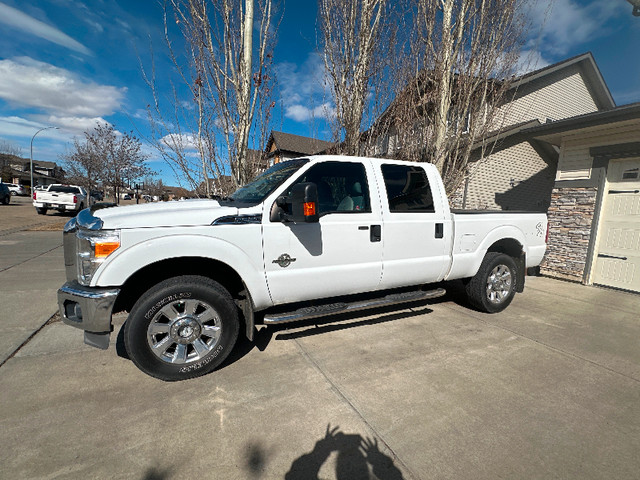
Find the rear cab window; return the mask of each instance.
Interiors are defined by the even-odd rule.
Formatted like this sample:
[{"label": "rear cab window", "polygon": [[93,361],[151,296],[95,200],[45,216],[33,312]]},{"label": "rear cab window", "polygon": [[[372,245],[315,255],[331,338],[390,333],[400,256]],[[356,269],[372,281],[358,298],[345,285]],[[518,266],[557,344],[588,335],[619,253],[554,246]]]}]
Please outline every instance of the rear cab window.
[{"label": "rear cab window", "polygon": [[428,179],[427,172],[421,166],[416,166],[389,164],[382,164],[381,169],[386,191],[389,210],[392,213],[411,213],[415,212],[424,213],[435,213],[434,202],[430,184]]}]

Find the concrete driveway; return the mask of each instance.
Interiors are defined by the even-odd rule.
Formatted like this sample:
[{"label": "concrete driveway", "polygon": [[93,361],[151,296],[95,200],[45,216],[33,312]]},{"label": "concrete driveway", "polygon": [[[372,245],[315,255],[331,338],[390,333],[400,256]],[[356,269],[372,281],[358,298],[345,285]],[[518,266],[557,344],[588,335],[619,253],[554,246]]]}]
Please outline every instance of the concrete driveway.
[{"label": "concrete driveway", "polygon": [[[55,321],[46,322],[57,309],[53,293],[62,281],[62,248],[56,245],[56,232],[20,231],[0,235],[1,287],[0,334],[3,342],[20,328],[30,334],[16,345],[6,341],[9,352],[0,369],[0,478],[243,479],[487,479],[506,478],[637,479],[640,468],[640,296],[541,278],[528,278],[527,288],[505,312],[491,316],[467,309],[453,294],[434,304],[341,317],[334,323],[301,325],[290,329],[262,328],[254,345],[243,341],[222,368],[207,376],[181,383],[164,383],[141,374],[125,356],[118,341],[105,352],[83,345],[81,332]],[[18,257],[17,248],[29,253]]]}]

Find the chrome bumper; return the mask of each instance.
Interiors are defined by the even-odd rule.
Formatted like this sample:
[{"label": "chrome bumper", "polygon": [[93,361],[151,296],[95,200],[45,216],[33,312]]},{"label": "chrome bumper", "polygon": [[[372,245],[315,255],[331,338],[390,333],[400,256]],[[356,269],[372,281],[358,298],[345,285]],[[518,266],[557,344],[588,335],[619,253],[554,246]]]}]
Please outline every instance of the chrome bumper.
[{"label": "chrome bumper", "polygon": [[108,347],[111,328],[111,317],[113,308],[120,289],[112,288],[98,288],[81,286],[76,280],[64,284],[58,291],[58,302],[60,315],[65,324],[85,330],[85,343],[103,349]]}]

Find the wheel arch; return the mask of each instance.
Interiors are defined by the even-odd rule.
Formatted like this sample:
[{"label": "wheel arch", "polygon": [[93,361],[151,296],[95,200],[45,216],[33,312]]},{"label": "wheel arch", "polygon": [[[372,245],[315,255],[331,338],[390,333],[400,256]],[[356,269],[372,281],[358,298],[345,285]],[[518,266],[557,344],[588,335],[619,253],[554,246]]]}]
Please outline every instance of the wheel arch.
[{"label": "wheel arch", "polygon": [[526,266],[526,254],[522,243],[514,238],[504,238],[495,242],[487,248],[485,255],[490,252],[503,253],[513,258],[517,268],[516,273],[516,292],[522,293],[524,289],[525,274]]},{"label": "wheel arch", "polygon": [[170,278],[185,275],[197,275],[209,278],[216,281],[228,291],[238,306],[241,313],[240,317],[244,320],[246,334],[249,339],[253,340],[254,325],[253,314],[254,310],[250,293],[241,276],[235,269],[221,261],[210,258],[193,256],[189,257],[173,257],[154,262],[141,268],[128,277],[122,286],[112,312],[130,311],[134,304],[148,289],[161,282]]}]

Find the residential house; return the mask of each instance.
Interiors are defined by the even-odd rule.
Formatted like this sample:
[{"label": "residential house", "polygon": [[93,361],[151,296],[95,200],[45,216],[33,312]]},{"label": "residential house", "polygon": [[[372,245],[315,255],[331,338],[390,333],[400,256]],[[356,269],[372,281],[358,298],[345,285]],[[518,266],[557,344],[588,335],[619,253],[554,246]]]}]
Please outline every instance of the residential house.
[{"label": "residential house", "polygon": [[[479,144],[471,158],[467,179],[454,197],[453,206],[460,208],[546,211],[549,205],[558,159],[558,152],[548,145],[522,135],[522,131],[535,125],[550,123],[575,116],[614,108],[615,104],[591,53],[586,53],[530,73],[515,81],[512,87],[513,95],[507,95],[508,101],[501,105],[497,116],[502,124],[498,133],[492,138],[485,139],[481,149]],[[521,187],[514,191],[515,186]]]},{"label": "residential house", "polygon": [[[555,175],[548,214],[550,224],[548,250],[541,268],[543,273],[589,284],[597,284],[640,292],[640,102],[604,111],[590,113],[527,129],[522,132],[530,141],[548,145],[559,151],[557,171]],[[513,194],[527,194],[516,186]]]},{"label": "residential house", "polygon": [[[11,183],[15,183],[27,186],[30,185],[31,177],[30,170],[31,160],[7,154],[0,154],[0,168],[2,168],[2,180]],[[54,162],[35,160],[33,162],[33,177],[35,185],[47,185],[55,183],[60,183],[64,180],[65,171]]]},{"label": "residential house", "polygon": [[270,165],[302,156],[318,154],[330,148],[334,143],[325,141],[297,135],[276,131],[272,131],[265,149],[267,159]]},{"label": "residential house", "polygon": [[[512,82],[508,92],[494,117],[494,130],[474,146],[468,163],[468,173],[464,182],[451,198],[452,207],[468,209],[523,210],[547,211],[557,165],[558,153],[552,146],[522,136],[522,131],[530,127],[579,115],[614,108],[615,104],[591,53],[586,53],[524,75]],[[366,139],[373,150],[365,153],[376,156],[395,156],[398,148],[393,137],[395,131],[391,128],[389,138]],[[511,192],[518,185],[517,196]]]}]

